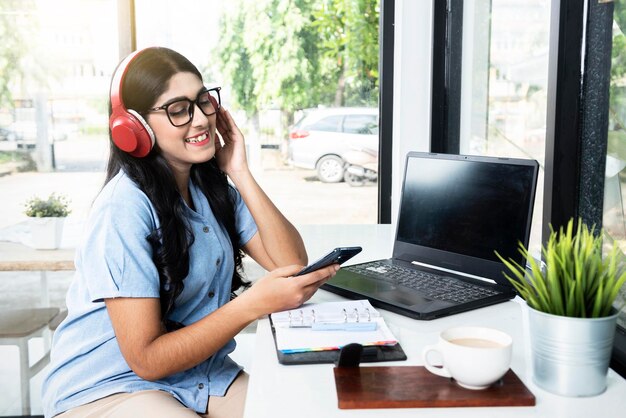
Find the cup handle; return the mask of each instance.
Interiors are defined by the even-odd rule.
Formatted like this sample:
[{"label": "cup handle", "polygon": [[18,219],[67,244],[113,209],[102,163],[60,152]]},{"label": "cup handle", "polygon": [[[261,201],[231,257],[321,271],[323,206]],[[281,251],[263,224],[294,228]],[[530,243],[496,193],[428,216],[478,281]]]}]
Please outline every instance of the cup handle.
[{"label": "cup handle", "polygon": [[436,375],[448,378],[452,377],[445,365],[441,366],[436,366],[431,364],[428,359],[428,354],[431,352],[437,352],[441,354],[440,348],[436,345],[430,345],[425,347],[422,353],[422,356],[424,360],[424,365],[427,370],[432,373]]}]

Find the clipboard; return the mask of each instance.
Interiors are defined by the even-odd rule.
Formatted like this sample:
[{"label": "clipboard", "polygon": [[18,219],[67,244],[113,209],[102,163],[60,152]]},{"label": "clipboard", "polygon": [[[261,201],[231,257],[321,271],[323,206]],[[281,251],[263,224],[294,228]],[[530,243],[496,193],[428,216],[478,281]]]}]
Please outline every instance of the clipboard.
[{"label": "clipboard", "polygon": [[[312,351],[289,353],[284,353],[278,349],[277,344],[275,327],[271,317],[269,317],[276,352],[279,363],[285,365],[296,365],[336,363],[339,357],[340,349],[333,350]],[[402,361],[407,359],[407,357],[399,342],[391,346],[369,346],[363,347],[363,351],[361,356],[360,361],[365,363],[374,362],[397,361]]]}]

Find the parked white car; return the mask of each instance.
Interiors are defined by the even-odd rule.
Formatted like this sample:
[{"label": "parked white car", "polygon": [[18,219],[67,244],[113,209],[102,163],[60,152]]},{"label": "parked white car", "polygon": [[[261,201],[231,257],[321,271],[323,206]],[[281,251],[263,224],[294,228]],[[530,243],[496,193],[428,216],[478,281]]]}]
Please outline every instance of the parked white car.
[{"label": "parked white car", "polygon": [[305,110],[302,118],[291,127],[288,142],[288,163],[298,167],[317,170],[318,178],[323,182],[332,183],[342,181],[344,177],[345,163],[343,154],[353,149],[366,148],[378,150],[378,108],[352,108],[318,108]]},{"label": "parked white car", "polygon": [[[35,121],[16,121],[9,127],[12,131],[16,132],[21,140],[29,142],[36,142],[37,138],[37,126]],[[54,125],[56,126],[48,125],[48,136],[51,141],[62,141],[67,139],[71,131],[75,129],[75,126],[63,125]]]}]

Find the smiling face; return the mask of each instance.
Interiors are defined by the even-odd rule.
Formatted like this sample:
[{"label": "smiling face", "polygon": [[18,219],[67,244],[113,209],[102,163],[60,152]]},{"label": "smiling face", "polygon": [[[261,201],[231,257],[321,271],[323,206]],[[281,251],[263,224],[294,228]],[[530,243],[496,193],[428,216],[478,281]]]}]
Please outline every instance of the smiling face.
[{"label": "smiling face", "polygon": [[[171,124],[165,110],[150,111],[147,115],[147,121],[154,132],[158,146],[163,156],[174,170],[180,173],[188,173],[193,164],[205,162],[212,158],[215,152],[216,115],[206,116],[195,106],[192,121],[182,126],[176,127]],[[195,74],[188,72],[180,72],[175,74],[170,78],[167,90],[154,102],[154,107],[159,107],[176,99],[186,98],[194,101],[203,88],[202,80]]]}]

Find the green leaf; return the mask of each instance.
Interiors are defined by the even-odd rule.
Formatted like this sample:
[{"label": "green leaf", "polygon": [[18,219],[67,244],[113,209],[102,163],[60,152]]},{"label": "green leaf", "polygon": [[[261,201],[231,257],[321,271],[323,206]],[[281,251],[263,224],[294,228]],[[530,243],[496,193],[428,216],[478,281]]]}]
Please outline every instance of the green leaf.
[{"label": "green leaf", "polygon": [[577,290],[577,284],[575,281],[570,287],[566,305],[565,315],[571,317],[577,315],[577,309],[578,309],[576,296]]},{"label": "green leaf", "polygon": [[527,260],[530,272],[513,260],[505,260],[496,252],[505,266],[513,274],[505,276],[530,306],[543,312],[574,317],[600,317],[610,314],[613,304],[626,280],[624,256],[615,242],[609,242],[611,247],[606,256],[603,256],[603,230],[596,232],[595,226],[588,228],[580,218],[574,228],[574,219],[570,219],[566,226],[555,231],[550,224],[550,237],[541,250],[546,266],[544,273],[521,243],[518,250]]},{"label": "green leaf", "polygon": [[53,193],[45,200],[38,197],[34,197],[28,200],[25,204],[25,215],[31,217],[66,217],[71,211],[69,208],[69,200],[64,196]]},{"label": "green leaf", "polygon": [[564,315],[564,309],[561,284],[560,281],[557,258],[556,246],[555,242],[547,244],[549,245],[547,253],[546,265],[547,267],[547,287],[551,305],[550,304],[551,313],[558,315]]},{"label": "green leaf", "polygon": [[603,290],[603,283],[601,282],[600,281],[598,291],[595,296],[595,300],[592,311],[590,317],[597,317],[601,314],[602,310],[602,304],[603,300],[602,296]]}]

